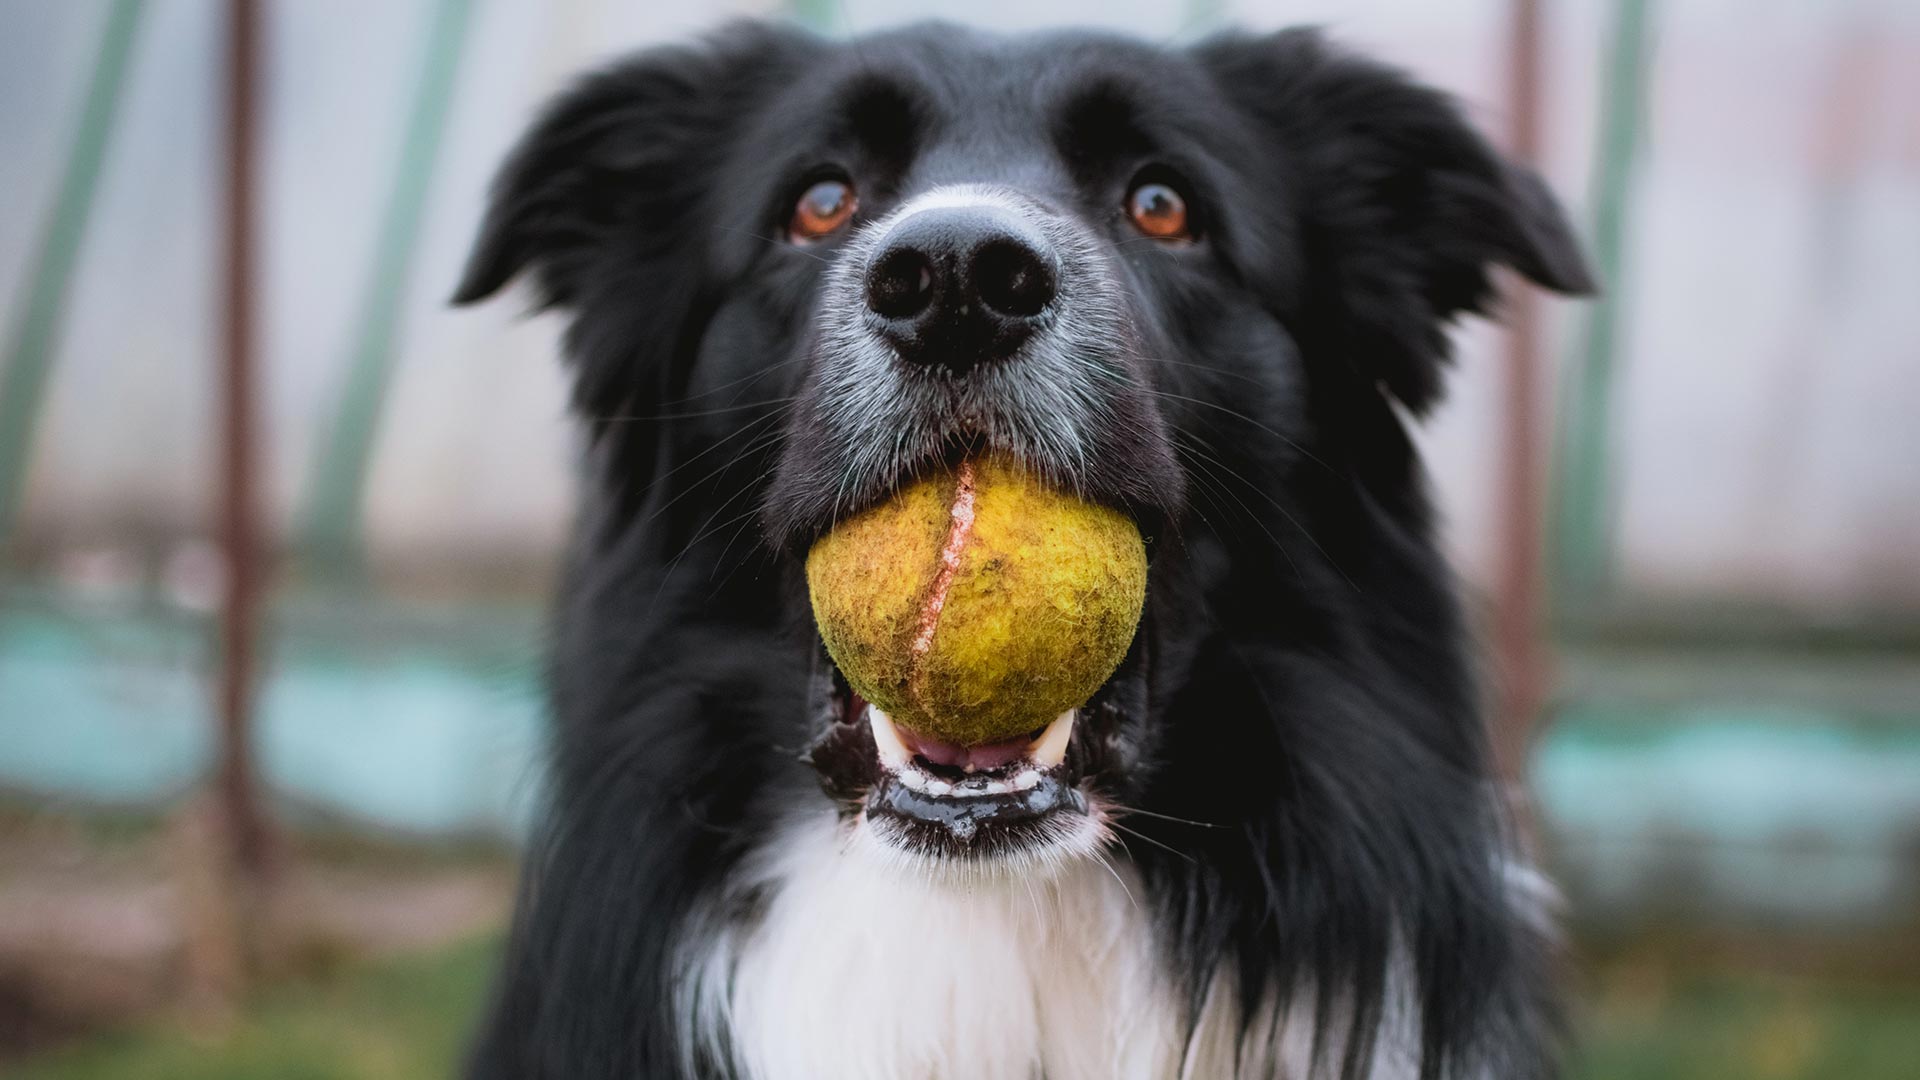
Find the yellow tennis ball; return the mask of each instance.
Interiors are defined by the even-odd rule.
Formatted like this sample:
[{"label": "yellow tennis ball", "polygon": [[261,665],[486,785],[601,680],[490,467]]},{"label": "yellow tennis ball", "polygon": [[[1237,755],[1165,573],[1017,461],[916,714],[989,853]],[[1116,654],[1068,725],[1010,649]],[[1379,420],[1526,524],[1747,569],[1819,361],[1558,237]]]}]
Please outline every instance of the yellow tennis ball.
[{"label": "yellow tennis ball", "polygon": [[807,558],[807,573],[814,616],[830,655],[852,687],[897,723],[951,744],[973,746],[1027,735],[1085,701],[1112,675],[1132,641],[1144,604],[1147,558],[1138,528],[1125,515],[1051,488],[1008,459],[989,455],[922,479],[884,503],[847,520],[816,542]]}]

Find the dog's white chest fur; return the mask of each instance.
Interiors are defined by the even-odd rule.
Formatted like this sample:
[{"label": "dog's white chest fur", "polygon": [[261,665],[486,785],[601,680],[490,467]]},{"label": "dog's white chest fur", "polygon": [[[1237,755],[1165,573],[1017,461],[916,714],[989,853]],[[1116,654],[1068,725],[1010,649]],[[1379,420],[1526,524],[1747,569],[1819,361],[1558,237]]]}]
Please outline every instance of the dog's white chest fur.
[{"label": "dog's white chest fur", "polygon": [[695,1044],[735,1057],[754,1080],[1162,1080],[1177,1077],[1274,1076],[1274,1062],[1233,1061],[1233,1023],[1210,1007],[1190,1040],[1173,984],[1160,964],[1140,889],[1126,868],[1079,857],[1051,872],[931,879],[895,862],[864,830],[851,836],[824,819],[793,830],[753,877],[765,907],[752,925],[708,926],[689,961],[680,1004]]}]

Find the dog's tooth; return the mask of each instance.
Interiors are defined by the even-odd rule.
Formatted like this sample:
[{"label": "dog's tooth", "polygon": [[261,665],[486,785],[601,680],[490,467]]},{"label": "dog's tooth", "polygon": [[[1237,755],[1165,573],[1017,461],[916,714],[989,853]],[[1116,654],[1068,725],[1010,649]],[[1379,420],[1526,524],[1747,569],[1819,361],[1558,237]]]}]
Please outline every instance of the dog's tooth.
[{"label": "dog's tooth", "polygon": [[1041,778],[1039,773],[1032,769],[1026,769],[1017,774],[1013,779],[1012,784],[1013,789],[1024,791],[1030,790],[1038,785]]},{"label": "dog's tooth", "polygon": [[1043,769],[1056,767],[1062,763],[1071,738],[1078,710],[1068,710],[1053,721],[1034,742],[1029,751],[1029,756],[1035,765]]},{"label": "dog's tooth", "polygon": [[928,794],[936,796],[946,796],[952,792],[952,785],[946,781],[938,779],[929,779],[926,784],[925,789]]},{"label": "dog's tooth", "polygon": [[901,770],[898,774],[898,780],[910,789],[917,791],[926,791],[928,777],[916,768],[908,767]]},{"label": "dog's tooth", "polygon": [[985,792],[990,795],[1003,795],[1011,793],[1013,789],[1011,784],[1003,780],[995,780],[988,783],[985,788]]},{"label": "dog's tooth", "polygon": [[870,703],[867,707],[868,718],[877,749],[878,757],[883,767],[890,771],[900,771],[908,765],[912,756],[890,718]]}]

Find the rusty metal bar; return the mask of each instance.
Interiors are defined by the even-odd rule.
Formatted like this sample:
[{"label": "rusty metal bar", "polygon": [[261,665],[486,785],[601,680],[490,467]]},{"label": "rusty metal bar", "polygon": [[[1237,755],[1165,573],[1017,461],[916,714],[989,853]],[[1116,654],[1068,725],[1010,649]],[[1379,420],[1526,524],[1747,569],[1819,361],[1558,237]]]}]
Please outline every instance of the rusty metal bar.
[{"label": "rusty metal bar", "polygon": [[[1498,694],[1491,737],[1496,763],[1504,780],[1515,783],[1524,777],[1527,749],[1547,689],[1547,659],[1541,638],[1543,601],[1543,396],[1540,349],[1540,300],[1536,290],[1514,279],[1506,295],[1502,443],[1500,458],[1499,515],[1500,561],[1495,584],[1494,635]],[[1514,0],[1510,10],[1507,150],[1518,161],[1532,163],[1540,160],[1540,89],[1541,12],[1539,0]]]},{"label": "rusty metal bar", "polygon": [[269,869],[271,840],[253,760],[251,722],[255,691],[262,566],[261,539],[256,490],[259,446],[255,410],[255,234],[260,6],[253,0],[229,0],[224,304],[222,373],[220,378],[219,531],[228,577],[220,616],[217,702],[219,725],[218,794],[236,868],[249,877],[264,877]]}]

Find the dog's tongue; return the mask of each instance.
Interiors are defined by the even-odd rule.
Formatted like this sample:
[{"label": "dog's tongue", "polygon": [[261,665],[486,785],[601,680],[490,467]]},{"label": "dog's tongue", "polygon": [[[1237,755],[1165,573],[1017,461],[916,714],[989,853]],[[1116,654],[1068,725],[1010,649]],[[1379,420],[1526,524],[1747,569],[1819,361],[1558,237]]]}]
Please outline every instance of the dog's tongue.
[{"label": "dog's tongue", "polygon": [[988,771],[1000,768],[1026,755],[1032,740],[1027,736],[969,747],[949,743],[903,727],[899,732],[909,751],[926,759],[929,763],[972,771]]}]

